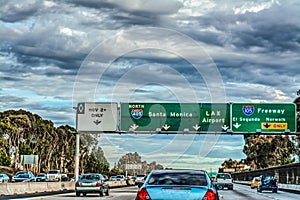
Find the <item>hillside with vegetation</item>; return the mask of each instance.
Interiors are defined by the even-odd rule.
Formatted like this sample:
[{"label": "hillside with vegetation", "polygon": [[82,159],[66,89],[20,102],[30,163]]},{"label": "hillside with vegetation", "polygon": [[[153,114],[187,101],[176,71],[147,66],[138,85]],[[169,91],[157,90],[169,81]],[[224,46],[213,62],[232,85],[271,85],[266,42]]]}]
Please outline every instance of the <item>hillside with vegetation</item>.
[{"label": "hillside with vegetation", "polygon": [[[51,169],[59,169],[62,173],[66,173],[72,175],[74,172],[75,160],[74,162],[75,148],[75,137],[76,129],[68,125],[55,127],[53,122],[49,120],[45,120],[38,115],[24,110],[8,110],[0,113],[0,170],[7,172],[11,175],[18,170],[29,170],[35,173],[46,172]],[[111,170],[108,162],[101,147],[98,144],[98,136],[93,134],[80,134],[80,164],[79,168],[80,174],[90,172],[95,172],[110,175],[121,174],[119,173],[125,174],[125,167],[122,163],[129,162],[142,162],[143,169],[149,170],[158,166],[163,167],[154,162],[149,164],[145,161],[141,161],[141,157],[136,153],[134,154],[137,159],[133,159],[130,153],[120,158],[118,165]],[[20,158],[21,155],[37,155],[38,159],[34,161],[34,164],[24,164]],[[125,162],[124,158],[130,159]]]}]

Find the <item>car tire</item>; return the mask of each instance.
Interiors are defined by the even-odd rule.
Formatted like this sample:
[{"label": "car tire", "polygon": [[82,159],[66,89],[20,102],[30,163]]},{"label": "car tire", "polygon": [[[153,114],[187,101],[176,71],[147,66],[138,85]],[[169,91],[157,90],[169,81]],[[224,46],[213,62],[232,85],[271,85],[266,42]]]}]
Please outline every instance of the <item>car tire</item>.
[{"label": "car tire", "polygon": [[272,191],[273,193],[277,193],[277,189],[273,189]]},{"label": "car tire", "polygon": [[100,191],[99,195],[101,196],[99,197],[103,197],[104,196],[104,192],[103,189],[104,191],[103,187]]},{"label": "car tire", "polygon": [[262,190],[261,189],[257,189],[257,192],[262,192]]},{"label": "car tire", "polygon": [[105,193],[106,196],[109,196],[109,189],[108,187]]},{"label": "car tire", "polygon": [[76,192],[76,196],[79,197],[80,196],[80,192]]}]

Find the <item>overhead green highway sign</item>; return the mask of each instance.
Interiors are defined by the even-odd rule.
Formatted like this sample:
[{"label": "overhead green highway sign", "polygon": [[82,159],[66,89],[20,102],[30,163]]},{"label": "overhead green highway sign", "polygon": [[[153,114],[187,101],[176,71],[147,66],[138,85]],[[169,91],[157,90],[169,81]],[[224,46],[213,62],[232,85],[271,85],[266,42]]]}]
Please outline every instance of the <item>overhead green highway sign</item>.
[{"label": "overhead green highway sign", "polygon": [[121,131],[137,131],[135,132],[144,131],[150,131],[183,132],[225,132],[230,127],[229,122],[229,104],[196,103],[121,103],[121,110],[120,123]]},{"label": "overhead green highway sign", "polygon": [[234,132],[249,133],[253,133],[262,132],[260,133],[276,132],[280,133],[285,132],[296,133],[296,105],[292,103],[288,104],[265,104],[237,103],[233,103],[231,110],[231,119],[232,121],[231,126],[231,130]]}]

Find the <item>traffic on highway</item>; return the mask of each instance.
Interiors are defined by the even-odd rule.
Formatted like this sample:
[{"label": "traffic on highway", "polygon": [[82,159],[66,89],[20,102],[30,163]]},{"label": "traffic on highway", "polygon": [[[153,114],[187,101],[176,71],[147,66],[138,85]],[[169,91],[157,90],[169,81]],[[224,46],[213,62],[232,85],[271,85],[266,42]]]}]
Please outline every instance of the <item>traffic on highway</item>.
[{"label": "traffic on highway", "polygon": [[[66,200],[70,199],[71,200],[94,199],[99,199],[99,198],[103,200],[107,199],[112,200],[135,200],[138,190],[138,186],[129,186],[131,187],[116,188],[111,190],[109,196],[98,197],[99,195],[91,193],[84,197],[76,197],[75,192],[71,192],[59,194],[49,194],[41,196],[28,196],[24,197],[20,196],[14,197],[0,197],[0,199],[16,199],[39,200]],[[269,191],[264,191],[261,193],[255,192],[257,191],[252,189],[247,185],[234,184],[234,190],[228,190],[226,189],[218,191],[220,200],[239,200],[243,199],[248,200],[299,200],[299,194],[295,194],[282,191],[279,190],[276,194]]]}]

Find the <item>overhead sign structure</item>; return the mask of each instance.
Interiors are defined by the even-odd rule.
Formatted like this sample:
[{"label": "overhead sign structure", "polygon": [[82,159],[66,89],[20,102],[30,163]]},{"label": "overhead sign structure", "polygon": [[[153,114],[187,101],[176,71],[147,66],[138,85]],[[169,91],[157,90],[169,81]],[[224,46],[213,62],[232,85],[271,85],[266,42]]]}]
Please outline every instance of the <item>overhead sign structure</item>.
[{"label": "overhead sign structure", "polygon": [[117,123],[118,104],[116,103],[97,103],[93,102],[91,103],[85,102],[81,102],[83,103],[78,103],[77,110],[76,118],[77,122],[76,124],[76,128],[78,132],[113,132],[117,131]]},{"label": "overhead sign structure", "polygon": [[292,104],[262,104],[240,103],[232,103],[231,114],[232,126],[231,128],[233,132],[252,133],[260,132],[264,133],[271,132],[277,132],[281,133],[286,131],[292,133],[296,133],[296,105],[291,103]]},{"label": "overhead sign structure", "polygon": [[121,103],[121,131],[151,131],[182,132],[224,132],[230,127],[229,122],[229,104],[194,103]]},{"label": "overhead sign structure", "polygon": [[296,105],[292,103],[284,104],[279,104],[239,103],[224,104],[210,103],[121,103],[119,108],[117,103],[95,103],[84,102],[78,103],[76,119],[76,127],[78,132],[103,132],[120,133],[124,132],[147,133],[204,133],[233,133],[240,134],[263,133],[296,133]]}]

